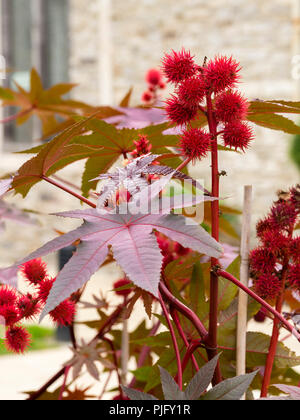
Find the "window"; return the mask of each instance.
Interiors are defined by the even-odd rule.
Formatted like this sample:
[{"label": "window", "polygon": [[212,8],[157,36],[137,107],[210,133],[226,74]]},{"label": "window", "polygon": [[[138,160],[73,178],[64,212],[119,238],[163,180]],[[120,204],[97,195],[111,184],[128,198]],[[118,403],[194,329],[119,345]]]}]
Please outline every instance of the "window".
[{"label": "window", "polygon": [[[2,0],[1,23],[3,34],[3,53],[9,70],[5,82],[6,86],[14,87],[14,80],[27,90],[29,86],[30,68],[35,67],[42,76],[43,83],[46,88],[56,83],[68,81],[68,0]],[[5,138],[4,149],[9,150],[19,150],[26,144],[31,143],[33,139],[37,140],[40,135],[40,124],[35,118],[18,127],[13,123],[5,126]],[[5,115],[11,115],[15,113],[16,109],[8,109]]]}]

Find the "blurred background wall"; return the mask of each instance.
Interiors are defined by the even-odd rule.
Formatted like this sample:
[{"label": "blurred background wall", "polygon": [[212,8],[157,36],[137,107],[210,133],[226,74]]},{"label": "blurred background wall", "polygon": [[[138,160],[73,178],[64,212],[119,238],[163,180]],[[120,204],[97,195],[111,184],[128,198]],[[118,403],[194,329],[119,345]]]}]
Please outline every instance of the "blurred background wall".
[{"label": "blurred background wall", "polygon": [[[4,84],[11,86],[15,79],[24,87],[28,87],[30,67],[35,66],[41,74],[46,87],[58,82],[69,81],[80,84],[74,90],[73,97],[95,104],[106,103],[117,105],[130,87],[134,85],[133,104],[139,104],[141,95],[145,88],[144,75],[148,68],[159,66],[164,52],[184,47],[196,55],[198,62],[202,63],[204,56],[212,57],[216,54],[232,55],[241,62],[243,81],[241,88],[250,99],[290,99],[299,100],[299,53],[300,0],[177,0],[0,0],[2,39],[1,54],[5,57],[8,71]],[[285,189],[298,181],[299,173],[290,156],[292,137],[279,132],[256,128],[256,138],[250,150],[243,156],[232,153],[221,153],[221,169],[226,170],[228,175],[222,178],[222,195],[229,198],[227,204],[241,207],[243,184],[254,184],[254,222],[266,212],[278,189]],[[4,145],[2,149],[6,159],[1,159],[1,174],[16,169],[25,158],[21,155],[7,155],[9,150],[20,150],[39,137],[39,127],[37,122],[29,122],[24,127],[6,126],[3,135]],[[55,211],[58,207],[66,210],[69,204],[51,187],[44,188],[40,185],[33,189],[24,203],[25,207],[37,206],[46,211]],[[208,180],[209,169],[206,161],[191,169],[194,176]],[[31,233],[30,250],[46,239],[37,228],[36,234]],[[79,181],[78,166],[68,168],[68,174]],[[6,245],[2,245],[4,256],[8,253]]]}]

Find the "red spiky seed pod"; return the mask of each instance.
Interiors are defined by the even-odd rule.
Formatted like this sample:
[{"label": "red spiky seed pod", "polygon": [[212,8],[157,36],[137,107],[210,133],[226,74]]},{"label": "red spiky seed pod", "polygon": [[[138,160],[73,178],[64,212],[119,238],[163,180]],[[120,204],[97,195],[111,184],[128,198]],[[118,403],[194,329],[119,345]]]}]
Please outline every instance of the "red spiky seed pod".
[{"label": "red spiky seed pod", "polygon": [[4,305],[13,305],[16,303],[17,299],[17,295],[15,291],[8,286],[4,286],[0,287],[0,307]]},{"label": "red spiky seed pod", "polygon": [[15,324],[16,323],[20,320],[20,313],[17,307],[13,305],[5,305],[0,307],[0,317],[3,317],[5,321],[6,326],[10,326]]},{"label": "red spiky seed pod", "polygon": [[225,124],[223,134],[223,139],[224,145],[236,149],[234,150],[240,149],[243,151],[248,147],[250,142],[252,141],[254,137],[252,128],[248,124],[244,122],[238,121],[234,121]]},{"label": "red spiky seed pod", "polygon": [[300,210],[300,184],[299,184],[290,189],[290,194],[291,198],[290,199],[291,201],[295,207],[296,210],[299,214]]},{"label": "red spiky seed pod", "polygon": [[[122,287],[130,285],[132,283],[126,278],[124,278],[117,281],[113,284],[113,288],[115,289],[122,288]],[[128,296],[132,291],[133,290],[132,287],[127,288],[122,290],[115,290],[115,293],[120,296]]]},{"label": "red spiky seed pod", "polygon": [[297,219],[297,213],[294,205],[287,201],[279,201],[272,206],[270,214],[270,221],[274,229],[280,230],[284,230],[288,231],[293,228]]},{"label": "red spiky seed pod", "polygon": [[21,318],[26,318],[24,319],[30,320],[36,317],[39,313],[41,309],[41,305],[37,297],[33,297],[29,292],[28,294],[20,297],[17,304],[18,308],[20,312]]},{"label": "red spiky seed pod", "polygon": [[8,328],[6,332],[5,341],[4,340],[5,345],[8,350],[19,354],[20,353],[24,353],[24,352],[30,344],[31,340],[31,336],[26,329],[20,326],[13,326],[9,328]]},{"label": "red spiky seed pod", "polygon": [[162,61],[162,68],[164,73],[167,78],[167,81],[176,84],[192,76],[196,73],[199,68],[200,67],[195,64],[194,60],[189,51],[187,51],[182,47],[181,51],[177,52],[173,50],[170,54],[165,54],[165,55]]},{"label": "red spiky seed pod", "polygon": [[260,247],[255,249],[251,251],[249,256],[250,260],[250,267],[252,271],[256,274],[262,274],[271,272],[274,270],[276,262],[276,257],[272,251],[268,249]]},{"label": "red spiky seed pod", "polygon": [[292,287],[300,291],[300,263],[292,265],[291,265],[288,270],[288,272],[287,279],[291,287]]},{"label": "red spiky seed pod", "polygon": [[266,317],[266,316],[268,312],[265,307],[261,306],[260,310],[254,315],[254,319],[256,322],[260,322],[261,323],[265,321]]},{"label": "red spiky seed pod", "polygon": [[300,263],[300,237],[295,237],[295,238],[291,240],[289,250],[290,255],[293,259],[295,263]]},{"label": "red spiky seed pod", "polygon": [[239,72],[241,68],[239,63],[231,57],[222,56],[218,56],[209,61],[204,69],[204,75],[206,79],[206,83],[207,89],[215,93],[218,93],[228,88],[234,88],[239,80]]},{"label": "red spiky seed pod", "polygon": [[166,104],[165,109],[167,115],[170,121],[178,125],[183,125],[189,122],[195,118],[197,114],[197,108],[195,107],[189,107],[185,105],[184,105],[180,102],[179,98],[174,95],[170,95],[172,96],[166,100]]},{"label": "red spiky seed pod", "polygon": [[186,248],[184,247],[180,244],[176,242],[175,241],[174,248],[174,252],[179,256],[184,256],[190,253],[191,251],[191,249],[190,248]]},{"label": "red spiky seed pod", "polygon": [[261,239],[263,243],[264,246],[270,250],[278,257],[284,253],[289,247],[289,240],[286,236],[281,233],[274,230],[267,230],[261,235]]},{"label": "red spiky seed pod", "polygon": [[245,98],[237,91],[230,91],[230,90],[222,93],[217,97],[215,103],[217,120],[225,123],[230,122],[236,120],[241,120],[245,119],[248,111],[249,104],[246,98]]},{"label": "red spiky seed pod", "polygon": [[55,280],[55,278],[46,278],[44,281],[39,284],[39,288],[38,293],[39,299],[45,304],[47,300],[49,294]]},{"label": "red spiky seed pod", "polygon": [[45,262],[44,262],[39,258],[27,262],[21,266],[21,271],[26,280],[30,283],[36,285],[43,281],[47,276],[47,266]]},{"label": "red spiky seed pod", "polygon": [[149,90],[144,92],[143,93],[141,98],[142,102],[147,103],[151,102],[153,100],[153,96],[152,92],[150,92]]},{"label": "red spiky seed pod", "polygon": [[152,68],[153,69],[149,69],[146,74],[145,77],[146,82],[150,84],[151,85],[155,86],[159,85],[162,81],[162,74],[158,69]]},{"label": "red spiky seed pod", "polygon": [[145,135],[140,134],[138,135],[139,139],[133,142],[136,147],[136,148],[131,154],[133,158],[139,157],[148,153],[150,153],[151,149],[152,149],[152,145],[149,141],[147,136]]},{"label": "red spiky seed pod", "polygon": [[177,91],[178,97],[180,102],[185,105],[190,106],[197,106],[203,99],[206,93],[206,88],[205,83],[203,78],[198,76],[194,76],[185,80],[179,84]]},{"label": "red spiky seed pod", "polygon": [[267,231],[271,231],[273,228],[272,224],[269,217],[265,217],[267,218],[261,220],[257,222],[256,227],[256,231],[258,239],[259,238],[263,238],[263,236]]},{"label": "red spiky seed pod", "polygon": [[76,310],[75,303],[69,299],[67,299],[62,302],[53,310],[49,313],[49,314],[51,318],[57,325],[64,326],[68,326],[72,324],[75,314]]},{"label": "red spiky seed pod", "polygon": [[261,297],[265,299],[272,300],[276,298],[281,291],[282,289],[282,284],[279,278],[275,275],[266,273],[267,274],[263,274],[256,279],[254,283],[256,293]]},{"label": "red spiky seed pod", "polygon": [[201,129],[197,128],[193,128],[184,131],[180,139],[179,147],[182,155],[186,157],[191,158],[193,162],[198,159],[200,159],[206,156],[210,148],[211,138],[210,134]]}]

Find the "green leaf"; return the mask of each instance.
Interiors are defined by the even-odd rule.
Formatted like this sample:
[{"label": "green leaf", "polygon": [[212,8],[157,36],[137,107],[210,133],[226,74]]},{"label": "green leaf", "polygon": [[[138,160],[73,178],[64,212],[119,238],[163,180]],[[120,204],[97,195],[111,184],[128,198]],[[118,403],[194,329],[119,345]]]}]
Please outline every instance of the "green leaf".
[{"label": "green leaf", "polygon": [[[235,297],[238,291],[238,287],[224,278],[220,277],[219,280],[219,289],[218,291],[219,295],[218,299],[219,299],[218,307],[220,311],[222,311],[229,307],[229,306]],[[238,279],[239,279],[240,269],[240,263],[241,261],[239,255],[229,266],[226,271],[228,272]]]},{"label": "green leaf", "polygon": [[80,131],[83,127],[85,123],[76,123],[69,129],[65,131],[50,142],[45,147],[41,149],[37,156],[32,158],[26,162],[19,168],[18,173],[14,178],[12,185],[16,192],[22,194],[24,198],[33,186],[41,180],[43,175],[48,176],[63,168],[69,164],[81,159],[85,158],[89,155],[95,153],[95,151],[85,149],[85,150],[78,154],[78,148],[75,154],[71,154],[71,149],[65,149],[69,142],[71,137]]},{"label": "green leaf", "polygon": [[295,102],[279,100],[272,100],[268,101],[256,100],[256,101],[250,101],[249,114],[252,115],[265,113],[269,114],[280,113],[293,113],[300,114],[300,102]]},{"label": "green leaf", "polygon": [[205,270],[203,269],[210,267],[210,263],[204,264],[200,264],[198,260],[194,265],[192,276],[190,284],[189,297],[189,302],[192,310],[196,313],[198,317],[202,320],[208,315],[209,309],[209,303],[205,295],[205,283],[204,276]]},{"label": "green leaf", "polygon": [[[269,354],[270,338],[268,335],[258,332],[247,332],[247,367],[255,367],[265,365],[266,357]],[[274,361],[274,367],[280,369],[296,366],[300,364],[300,356],[298,356],[281,342],[278,342],[275,356]]]},{"label": "green leaf", "polygon": [[222,382],[218,384],[201,397],[202,400],[240,400],[243,395],[247,390],[253,380],[254,376],[259,372],[257,371],[247,374],[243,375],[228,379],[227,379]]},{"label": "green leaf", "polygon": [[272,129],[282,131],[289,134],[300,134],[300,127],[291,120],[287,118],[277,114],[251,114],[246,118],[255,124],[263,127]]}]

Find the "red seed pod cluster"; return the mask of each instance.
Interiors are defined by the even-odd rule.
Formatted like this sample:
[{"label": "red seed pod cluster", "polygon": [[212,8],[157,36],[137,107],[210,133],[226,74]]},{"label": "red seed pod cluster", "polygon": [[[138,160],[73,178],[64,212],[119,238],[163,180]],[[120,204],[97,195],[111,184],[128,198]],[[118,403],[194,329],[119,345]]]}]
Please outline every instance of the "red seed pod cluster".
[{"label": "red seed pod cluster", "polygon": [[191,249],[187,248],[185,248],[180,244],[171,240],[162,234],[158,232],[156,232],[156,238],[159,246],[163,255],[163,264],[162,268],[164,269],[169,263],[178,259],[191,253]]},{"label": "red seed pod cluster", "polygon": [[299,258],[300,242],[300,238],[294,235],[294,231],[299,220],[300,209],[295,198],[299,196],[300,186],[296,186],[287,192],[280,192],[278,200],[274,202],[267,217],[257,223],[256,232],[260,242],[259,246],[250,252],[250,265],[251,275],[254,281],[255,290],[258,295],[266,299],[273,300],[285,289],[291,289],[300,291],[300,262]]},{"label": "red seed pod cluster", "polygon": [[152,148],[152,145],[148,139],[147,135],[138,134],[138,138],[139,136],[138,140],[133,141],[135,148],[131,153],[132,157],[135,158],[140,157],[143,155],[150,153]]},{"label": "red seed pod cluster", "polygon": [[[131,282],[126,277],[116,281],[113,285],[114,289],[117,289],[122,288],[131,284]],[[115,290],[115,293],[120,296],[127,296],[131,293],[133,289],[130,287],[119,290]]]},{"label": "red seed pod cluster", "polygon": [[175,84],[175,93],[166,100],[165,110],[169,120],[174,124],[185,127],[179,146],[182,155],[193,160],[204,158],[209,150],[211,139],[206,131],[199,128],[191,128],[191,122],[196,120],[199,112],[211,115],[219,131],[222,135],[224,146],[245,151],[253,137],[252,129],[245,121],[248,111],[249,103],[236,88],[240,78],[239,73],[241,69],[240,64],[231,57],[218,56],[200,66],[195,63],[194,58],[189,51],[183,49],[179,52],[173,51],[162,59],[162,68],[168,82]]},{"label": "red seed pod cluster", "polygon": [[[21,266],[20,270],[26,281],[35,289],[34,293],[22,294],[14,289],[7,286],[0,287],[0,318],[5,325],[6,329],[4,344],[8,350],[17,353],[23,353],[28,347],[31,341],[31,337],[27,330],[20,324],[25,321],[31,320],[41,313],[51,289],[55,280],[49,277],[46,264],[40,259],[34,259]],[[69,299],[66,299],[53,310],[49,314],[52,320],[58,325],[71,325],[75,314],[75,303]]]},{"label": "red seed pod cluster", "polygon": [[166,85],[163,79],[163,75],[161,71],[158,69],[153,68],[148,70],[145,76],[145,80],[148,85],[148,87],[146,91],[144,91],[141,98],[142,102],[146,103],[147,104],[154,103],[157,99],[159,95],[159,90],[165,89]]}]

